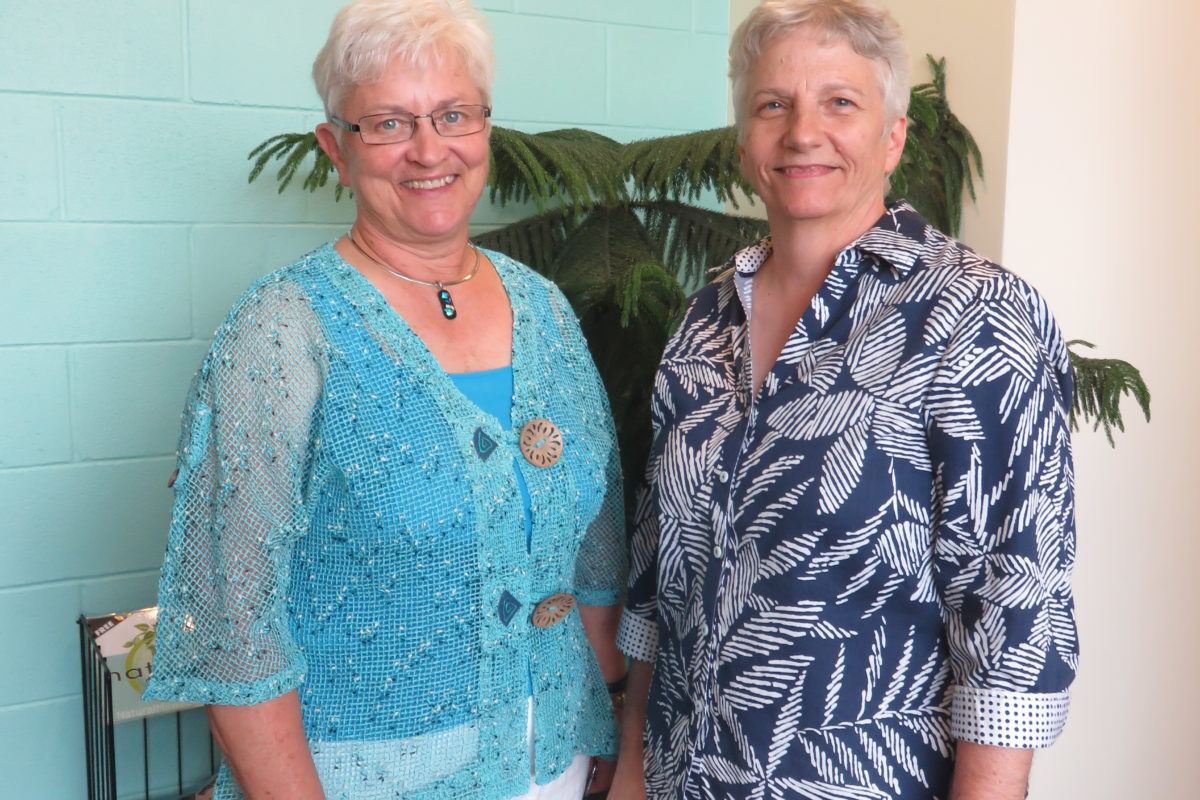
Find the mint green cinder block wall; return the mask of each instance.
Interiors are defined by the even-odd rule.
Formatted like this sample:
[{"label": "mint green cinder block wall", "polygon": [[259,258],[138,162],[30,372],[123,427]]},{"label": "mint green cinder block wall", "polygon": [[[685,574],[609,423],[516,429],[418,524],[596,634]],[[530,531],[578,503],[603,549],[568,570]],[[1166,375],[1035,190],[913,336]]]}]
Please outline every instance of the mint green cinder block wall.
[{"label": "mint green cinder block wall", "polygon": [[[177,421],[188,382],[217,324],[237,295],[256,277],[339,234],[353,215],[349,204],[292,189],[278,196],[270,180],[246,184],[246,152],[276,132],[311,128],[321,117],[307,71],[341,0],[110,0],[3,0],[0,6],[0,312],[0,627],[5,669],[0,675],[0,795],[28,800],[66,800],[84,796],[84,769],[75,614],[151,605],[166,532]],[[623,140],[725,125],[725,58],[729,12],[727,0],[483,0],[496,37],[498,72],[494,98],[497,124],[533,131],[580,125]],[[483,203],[473,219],[479,230],[521,215],[522,209],[496,209]]]}]

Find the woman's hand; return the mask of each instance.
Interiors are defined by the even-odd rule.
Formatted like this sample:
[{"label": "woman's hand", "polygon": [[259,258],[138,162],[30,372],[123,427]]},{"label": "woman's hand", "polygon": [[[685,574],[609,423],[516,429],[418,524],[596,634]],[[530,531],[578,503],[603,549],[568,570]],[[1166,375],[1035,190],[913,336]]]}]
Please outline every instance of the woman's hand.
[{"label": "woman's hand", "polygon": [[208,706],[209,722],[216,742],[226,757],[235,777],[247,800],[326,800],[312,757],[304,731],[298,695],[293,691],[280,697],[250,706]]},{"label": "woman's hand", "polygon": [[590,776],[584,794],[585,798],[595,794],[601,793],[609,790],[613,781],[613,777],[617,762],[597,757],[593,757],[591,761]]},{"label": "woman's hand", "polygon": [[621,722],[620,752],[609,794],[609,800],[645,800],[645,787],[643,757],[643,741],[647,700],[653,672],[653,664],[634,660],[629,669],[625,701]]},{"label": "woman's hand", "polygon": [[[604,679],[610,685],[621,680],[626,674],[625,656],[616,648],[615,637],[620,615],[620,606],[587,606],[580,604],[578,608],[585,634],[591,644]],[[617,762],[593,757],[589,781],[584,796],[605,791],[611,787]],[[616,699],[609,698],[614,700],[614,715],[619,725],[621,721]]]}]

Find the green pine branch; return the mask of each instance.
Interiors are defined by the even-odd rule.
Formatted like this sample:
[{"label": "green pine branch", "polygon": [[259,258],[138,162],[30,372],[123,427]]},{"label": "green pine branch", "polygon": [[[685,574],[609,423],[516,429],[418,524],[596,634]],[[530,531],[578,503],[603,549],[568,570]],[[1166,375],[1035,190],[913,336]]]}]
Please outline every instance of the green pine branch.
[{"label": "green pine branch", "polygon": [[496,229],[472,237],[477,245],[502,252],[542,274],[549,276],[570,234],[575,228],[574,216],[563,209],[554,209],[517,221]]},{"label": "green pine branch", "polygon": [[[247,182],[255,182],[271,160],[283,161],[276,174],[280,194],[291,183],[302,165],[311,157],[312,162],[301,186],[312,193],[325,186],[335,171],[333,164],[318,145],[315,132],[279,134],[266,140],[253,149],[247,157],[254,160]],[[335,183],[335,198],[340,201],[346,189],[339,183]]]},{"label": "green pine branch", "polygon": [[1139,371],[1126,361],[1115,359],[1104,359],[1081,356],[1070,348],[1077,346],[1094,348],[1093,344],[1084,340],[1071,340],[1068,345],[1075,386],[1074,399],[1070,414],[1071,430],[1078,430],[1081,419],[1091,423],[1093,431],[1102,427],[1110,445],[1115,447],[1113,429],[1125,431],[1120,401],[1126,396],[1133,397],[1148,423],[1151,418],[1151,394]]},{"label": "green pine branch", "polygon": [[709,271],[715,266],[725,264],[737,250],[766,235],[767,225],[765,220],[735,216],[673,200],[636,202],[632,206],[642,214],[647,234],[657,257],[663,263],[675,266],[679,276],[685,285],[698,287],[707,279]]},{"label": "green pine branch", "polygon": [[973,203],[976,199],[975,178],[983,179],[982,155],[973,136],[952,111],[946,95],[946,77],[945,60],[927,57],[932,73],[932,81],[914,86],[911,94],[906,147],[900,163],[891,178],[892,196],[905,198],[936,227],[952,235],[958,235],[961,228],[964,193]]},{"label": "green pine branch", "polygon": [[737,136],[734,128],[726,127],[698,132],[632,142],[624,147],[621,155],[623,173],[632,180],[634,198],[640,201],[670,200],[696,202],[708,191],[720,202],[737,206],[736,188],[749,195],[754,190],[741,174],[737,152]]},{"label": "green pine branch", "polygon": [[552,204],[564,205],[577,213],[583,213],[594,204],[619,205],[626,201],[627,194],[618,159],[621,145],[608,137],[580,129],[565,129],[533,134],[493,126],[491,142],[490,200],[501,205],[532,201],[540,211]]},{"label": "green pine branch", "polygon": [[585,305],[590,302],[615,302],[627,272],[635,264],[653,259],[654,255],[640,221],[632,210],[626,207],[597,206],[572,232],[551,269],[549,275],[572,301],[581,300]]}]

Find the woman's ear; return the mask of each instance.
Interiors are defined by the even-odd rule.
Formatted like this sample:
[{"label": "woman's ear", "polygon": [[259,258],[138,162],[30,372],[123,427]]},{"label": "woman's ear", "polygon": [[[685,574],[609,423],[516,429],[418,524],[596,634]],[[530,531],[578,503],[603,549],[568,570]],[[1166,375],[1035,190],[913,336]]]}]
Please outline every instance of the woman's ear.
[{"label": "woman's ear", "polygon": [[885,162],[886,172],[889,176],[898,166],[905,148],[907,131],[907,117],[902,115],[893,122],[885,134],[886,144],[886,151]]},{"label": "woman's ear", "polygon": [[338,139],[338,134],[330,123],[324,122],[317,125],[315,133],[319,146],[333,164],[338,174],[339,183],[344,186],[350,187],[348,179],[345,159],[342,153]]}]

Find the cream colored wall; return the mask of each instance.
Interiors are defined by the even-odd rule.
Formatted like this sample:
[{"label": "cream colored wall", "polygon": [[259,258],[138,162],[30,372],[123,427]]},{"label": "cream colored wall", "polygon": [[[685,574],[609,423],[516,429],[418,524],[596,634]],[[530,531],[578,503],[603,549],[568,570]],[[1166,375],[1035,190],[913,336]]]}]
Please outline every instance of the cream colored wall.
[{"label": "cream colored wall", "polygon": [[964,1],[960,0],[883,0],[904,31],[913,67],[913,83],[929,80],[926,53],[947,60],[947,93],[951,108],[976,138],[984,159],[984,181],[976,186],[977,203],[964,203],[963,225],[958,237],[988,258],[1002,262],[1007,157],[1012,40],[1015,0]]},{"label": "cream colored wall", "polygon": [[1068,336],[1084,336],[1142,368],[1155,398],[1153,424],[1135,420],[1113,451],[1097,433],[1075,436],[1079,541],[1076,587],[1083,657],[1068,728],[1058,745],[1035,763],[1033,800],[1193,800],[1200,796],[1200,738],[1195,731],[1200,714],[1200,525],[1187,504],[1200,497],[1200,422],[1196,399],[1200,394],[1200,317],[1192,306],[1200,296],[1200,260],[1195,245],[1194,200],[1200,176],[1196,147],[1200,125],[1200,5],[1193,0],[1161,0],[1145,5],[1117,0],[1017,0],[1004,250],[1007,264],[1043,290]]},{"label": "cream colored wall", "polygon": [[[959,0],[885,0],[882,4],[890,10],[904,29],[913,66],[914,83],[930,79],[925,53],[947,59],[949,101],[953,109],[976,138],[984,158],[985,180],[977,186],[977,204],[966,204],[960,237],[978,251],[995,260],[1002,260],[1002,250],[1010,76],[1012,61],[1012,31],[1015,0],[989,0],[985,2],[963,2]],[[730,0],[731,30],[757,5],[757,0]]]}]

